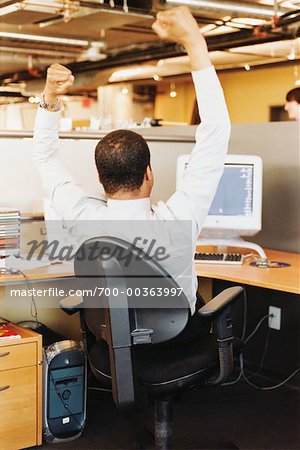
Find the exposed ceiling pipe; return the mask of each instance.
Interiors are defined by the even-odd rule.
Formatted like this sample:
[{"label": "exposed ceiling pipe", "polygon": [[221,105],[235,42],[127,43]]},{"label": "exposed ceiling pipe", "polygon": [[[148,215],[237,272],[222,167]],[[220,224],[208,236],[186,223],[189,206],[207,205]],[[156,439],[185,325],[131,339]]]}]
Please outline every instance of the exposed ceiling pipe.
[{"label": "exposed ceiling pipe", "polygon": [[[269,19],[275,16],[275,11],[273,7],[266,5],[241,1],[229,1],[207,0],[153,0],[153,9],[159,9],[184,5],[188,6],[195,15],[205,15],[214,13],[219,17],[223,15],[234,17],[236,16],[243,17]],[[288,11],[277,8],[277,15],[279,16]]]}]

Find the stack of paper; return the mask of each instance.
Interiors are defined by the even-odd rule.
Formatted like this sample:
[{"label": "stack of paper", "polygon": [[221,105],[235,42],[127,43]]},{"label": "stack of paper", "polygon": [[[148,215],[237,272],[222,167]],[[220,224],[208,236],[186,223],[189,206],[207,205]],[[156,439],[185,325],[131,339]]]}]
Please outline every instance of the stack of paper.
[{"label": "stack of paper", "polygon": [[3,256],[11,255],[20,256],[20,213],[19,211],[7,208],[0,208],[0,257]]}]

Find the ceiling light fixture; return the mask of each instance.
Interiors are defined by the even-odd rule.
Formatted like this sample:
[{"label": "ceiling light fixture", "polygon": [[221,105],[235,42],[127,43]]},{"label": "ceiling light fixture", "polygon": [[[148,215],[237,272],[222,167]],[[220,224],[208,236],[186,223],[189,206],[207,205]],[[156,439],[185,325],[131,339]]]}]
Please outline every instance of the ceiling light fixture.
[{"label": "ceiling light fixture", "polygon": [[295,60],[296,58],[296,41],[293,41],[295,42],[291,44],[291,48],[290,52],[287,57],[290,60]]},{"label": "ceiling light fixture", "polygon": [[177,96],[177,92],[175,87],[175,83],[170,83],[170,92],[169,94],[171,98],[175,98]]},{"label": "ceiling light fixture", "polygon": [[135,66],[125,69],[118,70],[112,73],[109,79],[109,82],[121,82],[126,80],[137,79],[152,78],[157,71],[157,67],[153,65],[143,65],[145,66],[141,66],[137,67]]},{"label": "ceiling light fixture", "polygon": [[0,9],[0,16],[6,15],[11,13],[14,12],[19,11],[17,10],[22,9],[22,7],[21,3],[16,3],[14,4],[8,5],[1,8]]},{"label": "ceiling light fixture", "polygon": [[0,38],[16,39],[21,40],[27,40],[39,42],[55,43],[60,44],[66,45],[81,46],[88,46],[89,42],[86,40],[73,39],[53,37],[48,36],[32,35],[16,33],[4,32],[0,32]]},{"label": "ceiling light fixture", "polygon": [[[208,9],[217,9],[226,12],[231,15],[234,13],[239,13],[248,14],[252,16],[261,17],[274,17],[274,10],[272,7],[258,3],[256,7],[254,3],[241,2],[235,1],[221,2],[217,0],[159,0],[163,5],[167,5],[173,7],[178,6],[185,5],[197,11],[207,8]],[[283,12],[282,11],[278,11],[277,14],[282,16]]]},{"label": "ceiling light fixture", "polygon": [[295,84],[296,86],[300,86],[299,70],[299,68],[296,64],[294,67],[294,74]]},{"label": "ceiling light fixture", "polygon": [[244,67],[245,70],[248,71],[251,69],[250,65],[249,64],[245,64]]}]

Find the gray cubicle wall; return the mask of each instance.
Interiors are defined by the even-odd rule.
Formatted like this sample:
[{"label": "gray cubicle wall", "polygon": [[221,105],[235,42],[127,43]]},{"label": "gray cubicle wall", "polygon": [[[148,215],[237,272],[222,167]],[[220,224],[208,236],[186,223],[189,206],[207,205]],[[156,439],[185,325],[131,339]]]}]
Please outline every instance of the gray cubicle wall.
[{"label": "gray cubicle wall", "polygon": [[[300,185],[299,138],[300,134],[299,126],[295,123],[267,123],[265,124],[241,124],[233,125],[229,149],[229,153],[258,155],[262,157],[264,166],[263,219],[263,230],[252,239],[265,247],[289,251],[300,252],[300,206],[299,201]],[[9,205],[18,208],[23,212],[42,212],[42,199],[43,195],[40,181],[32,162],[32,134],[0,132],[0,158],[1,166],[0,189],[0,206]],[[172,127],[149,129],[140,132],[147,138],[152,156],[152,164],[155,175],[155,182],[152,201],[165,200],[171,195],[175,188],[176,162],[178,155],[190,152],[194,144],[195,127]],[[103,134],[93,134],[62,134],[61,145],[61,155],[76,179],[83,185],[90,194],[97,195],[99,188],[94,162],[94,147]]]},{"label": "gray cubicle wall", "polygon": [[300,253],[300,124],[295,122],[275,122],[262,124],[233,124],[229,149],[229,153],[248,154],[257,154],[263,159],[263,200],[262,231],[255,236],[252,240],[267,248],[271,248]]}]

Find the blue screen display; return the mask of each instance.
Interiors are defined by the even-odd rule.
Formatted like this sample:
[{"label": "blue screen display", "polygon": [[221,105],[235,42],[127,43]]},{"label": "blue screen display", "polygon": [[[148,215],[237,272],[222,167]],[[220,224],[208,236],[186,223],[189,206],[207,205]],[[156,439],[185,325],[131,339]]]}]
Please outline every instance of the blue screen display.
[{"label": "blue screen display", "polygon": [[209,215],[224,216],[242,216],[247,217],[252,216],[253,210],[253,165],[231,164],[225,164],[224,171],[220,181],[213,201],[209,211]]}]

